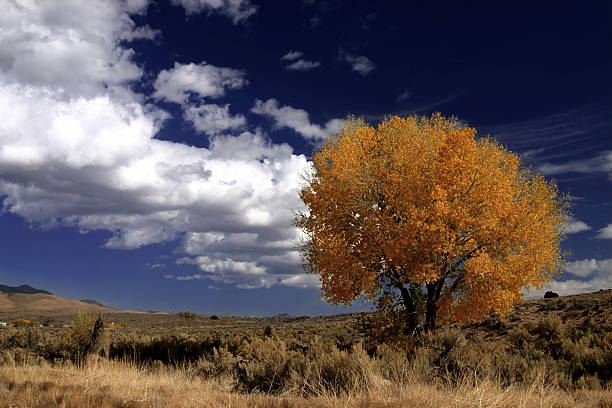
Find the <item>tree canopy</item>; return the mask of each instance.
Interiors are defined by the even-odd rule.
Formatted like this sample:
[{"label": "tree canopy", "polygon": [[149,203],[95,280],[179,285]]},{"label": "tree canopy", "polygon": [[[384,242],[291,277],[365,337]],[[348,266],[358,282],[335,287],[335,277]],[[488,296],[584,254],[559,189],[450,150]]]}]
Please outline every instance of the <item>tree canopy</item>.
[{"label": "tree canopy", "polygon": [[503,315],[522,297],[521,289],[533,287],[539,288],[562,270],[564,261],[560,243],[563,238],[563,224],[568,214],[567,198],[559,193],[556,184],[530,168],[522,165],[519,156],[489,137],[476,138],[476,130],[454,119],[435,114],[430,117],[392,117],[373,127],[359,120],[349,120],[341,131],[327,139],[313,155],[313,167],[300,194],[308,210],[296,216],[296,225],[302,229],[306,238],[300,248],[304,270],[320,275],[326,300],[336,303],[350,303],[360,296],[371,300],[394,299],[406,311],[410,329],[416,329],[415,290],[425,292],[427,300],[425,329],[434,329],[437,320],[452,321],[470,321],[491,312]]}]

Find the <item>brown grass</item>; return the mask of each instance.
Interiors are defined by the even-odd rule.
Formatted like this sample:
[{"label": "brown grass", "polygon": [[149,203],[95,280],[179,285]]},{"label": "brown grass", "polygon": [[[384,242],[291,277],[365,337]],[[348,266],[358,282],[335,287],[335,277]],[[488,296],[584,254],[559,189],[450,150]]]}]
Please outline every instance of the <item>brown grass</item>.
[{"label": "brown grass", "polygon": [[190,374],[189,370],[161,368],[145,369],[129,364],[93,358],[83,370],[72,367],[53,367],[46,365],[30,366],[26,365],[6,366],[0,368],[0,408],[17,407],[158,407],[379,407],[555,407],[612,407],[612,391],[608,390],[567,392],[544,384],[543,377],[527,387],[512,387],[503,388],[491,381],[473,382],[467,378],[453,386],[420,383],[418,379],[409,377],[400,384],[387,381],[373,372],[366,373],[367,381],[344,395],[339,396],[332,393],[321,393],[308,398],[300,397],[290,390],[277,397],[258,393],[245,394],[233,392],[231,380],[227,379],[206,380]]},{"label": "brown grass", "polygon": [[170,316],[112,314],[113,327],[106,330],[100,352],[105,358],[94,355],[81,370],[74,365],[72,328],[31,326],[0,329],[0,407],[354,407],[612,407],[612,290],[592,294],[523,302],[506,318],[491,316],[473,324],[445,326],[419,340],[380,345],[363,338],[356,329],[357,314],[313,318],[287,318],[275,319],[222,317],[218,319],[186,313]]}]

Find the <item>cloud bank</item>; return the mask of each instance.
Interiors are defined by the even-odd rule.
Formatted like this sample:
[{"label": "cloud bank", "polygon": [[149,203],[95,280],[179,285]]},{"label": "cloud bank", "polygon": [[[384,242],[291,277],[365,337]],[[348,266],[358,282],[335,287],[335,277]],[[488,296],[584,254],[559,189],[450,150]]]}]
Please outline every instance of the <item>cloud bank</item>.
[{"label": "cloud bank", "polygon": [[145,27],[137,27],[130,15],[146,11],[146,1],[108,1],[91,4],[69,0],[54,2],[10,2],[4,5],[0,20],[0,114],[0,194],[3,210],[22,217],[35,225],[49,227],[60,225],[78,228],[83,233],[93,230],[108,230],[113,234],[105,244],[107,248],[129,249],[179,238],[180,246],[177,250],[198,267],[201,276],[246,288],[296,283],[287,279],[300,274],[293,245],[297,232],[292,225],[293,211],[301,206],[298,196],[299,175],[309,165],[304,155],[295,155],[288,144],[272,144],[264,133],[243,131],[236,136],[218,135],[223,129],[239,129],[246,122],[242,115],[230,116],[227,105],[207,105],[202,99],[220,97],[228,90],[246,86],[245,73],[239,70],[215,67],[208,64],[177,64],[159,74],[155,85],[157,98],[183,106],[185,116],[196,128],[213,135],[208,148],[199,148],[157,139],[156,135],[169,115],[156,107],[145,103],[146,97],[131,90],[130,83],[141,79],[144,70],[132,60],[134,53],[126,41],[135,38],[155,38],[155,31]]},{"label": "cloud bank", "polygon": [[564,274],[561,276],[567,279],[563,281],[553,281],[540,290],[533,290],[526,295],[527,298],[541,297],[545,291],[551,290],[561,295],[566,295],[593,292],[603,289],[612,289],[612,258],[606,259],[585,259],[567,263]]}]

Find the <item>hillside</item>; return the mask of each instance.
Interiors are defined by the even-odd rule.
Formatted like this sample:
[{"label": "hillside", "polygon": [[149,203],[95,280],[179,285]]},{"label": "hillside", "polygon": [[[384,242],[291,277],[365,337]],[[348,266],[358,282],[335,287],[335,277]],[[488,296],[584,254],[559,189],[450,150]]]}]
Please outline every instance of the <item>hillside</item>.
[{"label": "hillside", "polygon": [[67,314],[75,313],[81,310],[86,311],[96,311],[103,312],[111,309],[106,307],[65,298],[43,293],[28,294],[22,293],[0,293],[0,317],[2,317],[16,314],[25,315],[33,314],[37,315],[46,314]]},{"label": "hillside", "polygon": [[44,290],[37,289],[29,285],[25,284],[23,285],[14,287],[5,285],[0,285],[0,292],[9,293],[35,294],[40,293],[49,295],[53,294],[49,292]]}]

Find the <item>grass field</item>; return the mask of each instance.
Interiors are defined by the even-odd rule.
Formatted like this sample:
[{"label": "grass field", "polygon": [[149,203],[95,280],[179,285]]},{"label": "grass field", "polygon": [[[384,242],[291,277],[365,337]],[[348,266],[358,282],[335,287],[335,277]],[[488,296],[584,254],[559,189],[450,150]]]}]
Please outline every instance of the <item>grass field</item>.
[{"label": "grass field", "polygon": [[599,390],[578,390],[570,392],[546,385],[542,378],[528,387],[502,387],[490,381],[473,382],[468,380],[452,386],[425,384],[414,378],[408,378],[401,384],[390,383],[372,373],[365,382],[359,384],[344,394],[322,393],[305,398],[290,390],[280,395],[273,395],[257,392],[247,394],[233,392],[231,379],[206,380],[190,374],[188,370],[176,369],[162,369],[151,371],[131,364],[94,360],[82,371],[72,367],[22,366],[0,368],[0,408],[13,407],[252,407],[436,407],[609,407],[612,402],[611,391]]},{"label": "grass field", "polygon": [[492,316],[472,324],[445,326],[415,342],[408,338],[388,344],[374,344],[359,334],[356,314],[321,317],[243,318],[200,316],[188,313],[168,315],[116,313],[105,317],[116,324],[105,331],[97,353],[81,369],[75,366],[69,327],[13,327],[0,330],[0,407],[295,407],[593,407],[612,407],[612,290],[598,293],[522,302],[505,318]]}]

